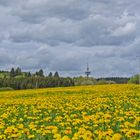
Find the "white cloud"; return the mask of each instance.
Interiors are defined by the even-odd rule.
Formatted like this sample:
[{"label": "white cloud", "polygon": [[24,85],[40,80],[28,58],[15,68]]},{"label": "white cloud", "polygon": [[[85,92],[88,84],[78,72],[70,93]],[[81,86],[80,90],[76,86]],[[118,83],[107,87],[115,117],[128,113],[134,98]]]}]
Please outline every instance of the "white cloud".
[{"label": "white cloud", "polygon": [[126,36],[130,35],[134,33],[136,29],[136,24],[134,23],[127,23],[126,25],[119,27],[113,31],[112,35],[115,36]]}]

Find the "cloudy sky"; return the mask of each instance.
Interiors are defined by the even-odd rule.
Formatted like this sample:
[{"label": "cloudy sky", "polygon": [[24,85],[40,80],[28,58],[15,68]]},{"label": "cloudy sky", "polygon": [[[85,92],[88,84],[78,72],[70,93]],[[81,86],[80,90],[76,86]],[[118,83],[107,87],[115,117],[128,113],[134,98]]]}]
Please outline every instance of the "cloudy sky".
[{"label": "cloudy sky", "polygon": [[90,68],[94,77],[111,76],[129,76],[138,73],[138,60],[136,56],[140,55],[140,0],[0,0],[0,69],[9,70],[10,68],[19,66],[26,71],[34,71],[42,68],[47,73],[50,71],[57,71],[64,76],[72,76],[83,75],[85,70],[87,61],[89,62]]}]

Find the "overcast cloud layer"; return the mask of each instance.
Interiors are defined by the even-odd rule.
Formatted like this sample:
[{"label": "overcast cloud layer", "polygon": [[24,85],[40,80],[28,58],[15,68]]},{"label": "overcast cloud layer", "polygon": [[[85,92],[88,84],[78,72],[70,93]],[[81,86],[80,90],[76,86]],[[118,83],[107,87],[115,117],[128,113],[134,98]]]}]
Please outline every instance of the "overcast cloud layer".
[{"label": "overcast cloud layer", "polygon": [[4,0],[0,0],[0,69],[8,70],[12,67],[20,66],[23,69],[29,71],[34,71],[41,68],[47,73],[50,71],[57,71],[61,73],[61,75],[68,76],[72,76],[83,75],[88,60],[92,72],[92,76],[98,77],[107,76],[130,76],[139,72],[137,56],[140,55],[140,7],[140,0],[65,0]]}]

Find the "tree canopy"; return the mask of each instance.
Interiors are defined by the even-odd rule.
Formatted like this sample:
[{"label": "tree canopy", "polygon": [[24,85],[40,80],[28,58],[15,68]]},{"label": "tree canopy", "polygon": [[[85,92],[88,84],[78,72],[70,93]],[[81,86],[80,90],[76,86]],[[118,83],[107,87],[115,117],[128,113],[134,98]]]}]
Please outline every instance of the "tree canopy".
[{"label": "tree canopy", "polygon": [[[66,78],[64,78],[60,77],[58,72],[55,72],[53,76],[52,72],[50,72],[48,76],[45,76],[43,70],[41,69],[38,71],[34,73],[36,74],[32,74],[29,72],[22,72],[21,68],[17,67],[19,68],[14,69],[13,67],[9,73],[7,71],[7,76],[0,77],[0,88],[9,87],[15,89],[29,89],[38,88],[55,87],[61,87],[70,86],[74,86],[74,84],[73,79],[68,77]],[[3,72],[1,72],[2,75],[6,74]]]}]

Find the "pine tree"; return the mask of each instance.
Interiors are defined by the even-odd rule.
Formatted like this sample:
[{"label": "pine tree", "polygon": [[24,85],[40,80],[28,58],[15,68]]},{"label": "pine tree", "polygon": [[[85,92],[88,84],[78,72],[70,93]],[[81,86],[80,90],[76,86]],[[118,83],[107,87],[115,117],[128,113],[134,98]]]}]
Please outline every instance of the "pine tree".
[{"label": "pine tree", "polygon": [[53,77],[53,75],[51,71],[48,76],[49,77]]},{"label": "pine tree", "polygon": [[10,72],[10,77],[15,77],[15,71],[13,67]]},{"label": "pine tree", "polygon": [[28,72],[24,75],[27,77],[31,77],[32,76],[30,72]]},{"label": "pine tree", "polygon": [[21,68],[18,67],[15,71],[15,75],[18,76],[16,75],[21,75]]},{"label": "pine tree", "polygon": [[58,72],[55,72],[54,76],[55,78],[59,78],[59,76]]},{"label": "pine tree", "polygon": [[44,73],[42,69],[40,69],[37,73],[36,71],[36,75],[42,77],[44,77]]}]

